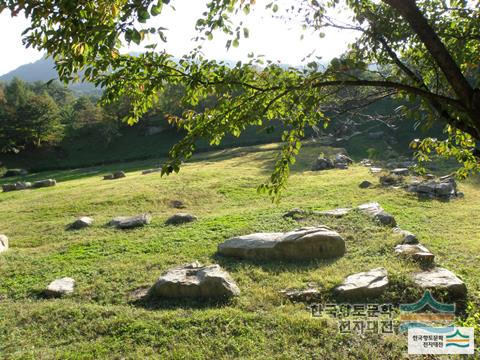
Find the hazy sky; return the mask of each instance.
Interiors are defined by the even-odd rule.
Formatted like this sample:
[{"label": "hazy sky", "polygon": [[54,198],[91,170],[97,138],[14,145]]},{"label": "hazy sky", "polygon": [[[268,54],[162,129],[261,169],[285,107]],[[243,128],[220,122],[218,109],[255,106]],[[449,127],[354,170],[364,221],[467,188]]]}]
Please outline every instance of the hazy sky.
[{"label": "hazy sky", "polygon": [[[225,45],[226,38],[220,34],[211,41],[206,41],[204,45],[204,51],[207,57],[217,59],[240,60],[247,60],[247,53],[263,54],[267,59],[293,65],[299,64],[304,57],[315,50],[315,55],[320,56],[324,59],[329,59],[342,53],[346,48],[347,44],[354,39],[354,35],[348,32],[332,30],[327,32],[327,36],[322,39],[315,35],[302,31],[299,25],[288,25],[280,20],[272,19],[269,11],[264,10],[264,5],[268,1],[257,1],[253,11],[246,17],[242,16],[243,24],[250,29],[250,38],[242,41],[238,48],[232,48],[227,52]],[[176,11],[166,8],[162,14],[153,21],[155,25],[165,27],[169,29],[167,33],[168,43],[158,45],[157,50],[165,49],[170,53],[179,57],[187,52],[193,47],[191,39],[195,34],[194,26],[196,21],[205,9],[206,0],[175,1]],[[42,57],[42,53],[32,49],[24,49],[21,40],[21,33],[29,24],[27,20],[21,16],[13,18],[5,10],[0,16],[0,44],[3,55],[0,59],[0,76],[24,64],[33,62]],[[134,46],[124,51],[141,51],[142,47]],[[304,41],[299,39],[304,33]]]}]

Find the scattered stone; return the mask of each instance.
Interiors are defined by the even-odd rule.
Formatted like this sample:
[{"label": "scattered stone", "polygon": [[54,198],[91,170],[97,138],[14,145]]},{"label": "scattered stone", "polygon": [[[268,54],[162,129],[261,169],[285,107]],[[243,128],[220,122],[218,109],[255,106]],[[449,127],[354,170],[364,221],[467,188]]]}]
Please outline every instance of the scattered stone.
[{"label": "scattered stone", "polygon": [[344,169],[344,170],[348,169],[348,165],[345,163],[335,163],[334,166],[337,169]]},{"label": "scattered stone", "polygon": [[435,175],[433,174],[428,173],[423,176],[428,180],[432,180],[435,179]]},{"label": "scattered stone", "polygon": [[320,157],[318,157],[313,165],[311,170],[314,171],[319,171],[323,170],[332,169],[334,168],[334,163],[331,159]]},{"label": "scattered stone", "polygon": [[94,219],[89,217],[84,216],[79,218],[71,224],[70,224],[69,228],[75,230],[83,229],[92,225],[94,221]]},{"label": "scattered stone", "polygon": [[391,174],[399,176],[408,176],[409,174],[409,169],[407,168],[396,168],[392,170],[391,169]]},{"label": "scattered stone", "polygon": [[387,226],[396,227],[396,221],[394,217],[386,212],[384,210],[377,202],[372,202],[364,204],[358,206],[358,210],[379,222],[381,224]]},{"label": "scattered stone", "polygon": [[325,216],[338,217],[336,218],[342,217],[348,214],[352,209],[353,208],[337,208],[337,209],[322,211],[315,212],[315,214]]},{"label": "scattered stone", "polygon": [[395,247],[395,253],[402,256],[409,257],[416,261],[420,262],[422,265],[429,266],[433,265],[434,261],[434,255],[424,246],[420,244],[400,244]]},{"label": "scattered stone", "polygon": [[69,277],[65,277],[63,278],[54,280],[54,281],[50,283],[45,291],[45,295],[51,297],[59,297],[65,295],[67,295],[73,293],[75,285],[75,280]]},{"label": "scattered stone", "polygon": [[113,226],[120,229],[128,229],[132,228],[141,227],[150,223],[151,219],[151,215],[149,214],[141,214],[141,215],[129,217],[123,217],[123,216],[112,219],[109,223],[109,225]]},{"label": "scattered stone", "polygon": [[172,216],[166,220],[166,224],[169,225],[178,225],[193,222],[199,219],[195,216],[190,214],[184,213],[177,213]]},{"label": "scattered stone", "polygon": [[4,175],[2,176],[7,177],[24,176],[28,174],[28,171],[25,169],[8,169],[4,174]]},{"label": "scattered stone", "polygon": [[39,188],[55,186],[56,184],[56,180],[52,179],[47,179],[43,180],[36,181],[32,184],[32,188]]},{"label": "scattered stone", "polygon": [[382,172],[383,170],[382,168],[378,167],[372,167],[371,166],[370,171],[372,174],[377,174]]},{"label": "scattered stone", "polygon": [[182,209],[186,208],[186,206],[182,201],[178,200],[173,200],[171,201],[170,202],[170,206],[177,209]]},{"label": "scattered stone", "polygon": [[126,174],[122,171],[116,171],[118,172],[113,172],[115,173],[105,175],[103,179],[106,180],[112,180],[121,178],[125,178],[126,176]]},{"label": "scattered stone", "polygon": [[149,296],[153,297],[168,298],[226,298],[239,295],[240,291],[237,285],[226,271],[216,264],[208,266],[196,262],[191,264],[181,266],[171,269],[164,273],[152,287],[149,292]]},{"label": "scattered stone", "polygon": [[344,154],[339,153],[335,155],[335,163],[352,164],[353,162],[353,160],[351,158]]},{"label": "scattered stone", "polygon": [[450,177],[444,177],[437,180],[431,180],[421,181],[415,180],[406,186],[407,191],[417,193],[418,196],[422,198],[436,198],[444,200],[448,200],[458,196],[457,185],[454,178]]},{"label": "scattered stone", "polygon": [[304,216],[308,213],[306,211],[298,208],[295,208],[283,214],[283,218],[295,218],[303,216]]},{"label": "scattered stone", "polygon": [[394,186],[402,183],[403,181],[403,176],[401,176],[393,174],[389,174],[380,177],[379,181],[382,186]]},{"label": "scattered stone", "polygon": [[359,188],[366,189],[364,188],[368,188],[373,185],[370,181],[364,180],[366,181],[362,181],[359,185]]},{"label": "scattered stone", "polygon": [[223,255],[241,258],[256,259],[297,260],[303,260],[332,258],[343,256],[345,252],[345,242],[341,236],[336,232],[326,227],[307,227],[284,233],[256,233],[232,238],[227,240],[223,243],[218,245],[218,252]]},{"label": "scattered stone", "polygon": [[7,251],[9,247],[9,241],[7,236],[2,234],[0,234],[0,253]]},{"label": "scattered stone", "polygon": [[149,169],[142,171],[142,175],[145,175],[153,173],[157,173],[162,171],[162,168],[152,168],[154,169]]},{"label": "scattered stone", "polygon": [[363,166],[367,167],[371,167],[373,164],[372,160],[368,159],[364,159],[362,160],[361,160],[360,164]]},{"label": "scattered stone", "polygon": [[29,182],[15,182],[17,183],[10,184],[6,184],[2,185],[3,192],[15,191],[28,189],[32,187],[32,184]]},{"label": "scattered stone", "polygon": [[437,267],[430,270],[417,273],[413,274],[413,279],[416,284],[420,287],[424,289],[442,289],[447,290],[452,297],[459,298],[465,298],[467,294],[467,289],[465,283],[461,280],[452,272],[443,268]]},{"label": "scattered stone", "polygon": [[397,227],[393,229],[393,232],[400,235],[402,239],[402,244],[408,244],[412,245],[420,243],[419,242],[415,234],[412,233],[406,230],[404,230],[398,227]]},{"label": "scattered stone", "polygon": [[289,299],[290,301],[295,302],[305,302],[307,303],[312,302],[319,299],[320,295],[320,291],[318,289],[314,288],[307,288],[309,289],[299,290],[294,289],[290,290],[284,290],[280,291],[281,294]]},{"label": "scattered stone", "polygon": [[389,283],[388,279],[387,270],[383,268],[377,268],[368,271],[355,274],[348,276],[341,285],[340,285],[333,289],[335,295],[343,299],[353,300],[378,297],[387,287]]}]

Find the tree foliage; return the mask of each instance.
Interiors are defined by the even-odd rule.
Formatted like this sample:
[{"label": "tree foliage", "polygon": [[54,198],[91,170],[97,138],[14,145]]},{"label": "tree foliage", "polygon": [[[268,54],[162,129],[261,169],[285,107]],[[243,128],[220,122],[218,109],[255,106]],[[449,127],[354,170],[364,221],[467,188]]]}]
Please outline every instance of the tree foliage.
[{"label": "tree foliage", "polygon": [[[177,63],[167,53],[154,51],[155,45],[146,43],[145,52],[137,57],[119,53],[122,43],[140,43],[157,33],[161,41],[166,41],[165,28],[148,26],[148,18],[161,15],[163,7],[173,5],[167,0],[143,0],[85,1],[54,0],[50,1],[0,1],[0,10],[8,9],[14,15],[22,11],[32,20],[32,26],[24,32],[25,45],[45,50],[55,59],[60,77],[66,82],[76,78],[78,71],[84,71],[85,79],[105,88],[104,101],[110,103],[128,96],[129,106],[126,120],[133,124],[156,103],[159,95],[167,84],[180,85],[184,88],[183,102],[189,104],[192,109],[170,120],[186,130],[186,137],[171,150],[171,161],[164,166],[164,173],[178,171],[181,162],[192,155],[197,137],[206,137],[215,145],[228,133],[238,136],[247,126],[265,124],[274,119],[282,119],[287,129],[283,138],[285,145],[269,182],[259,188],[275,195],[284,187],[289,168],[300,148],[305,127],[328,121],[325,111],[332,102],[338,101],[338,92],[345,87],[362,88],[364,92],[392,96],[405,100],[407,104],[400,109],[404,114],[428,123],[443,122],[447,138],[441,141],[433,139],[415,143],[421,159],[427,159],[430,152],[455,157],[464,164],[463,174],[479,171],[478,142],[480,138],[480,3],[463,0],[382,0],[324,0],[272,1],[266,5],[273,15],[287,21],[299,21],[305,28],[324,36],[323,30],[329,26],[358,32],[358,38],[341,57],[334,59],[324,69],[314,58],[306,67],[286,69],[255,56],[246,64],[239,63],[233,67],[201,57],[201,42],[220,32],[230,35],[225,47],[237,47],[242,39],[253,35],[237,20],[239,13],[246,17],[253,6],[262,6],[254,0],[211,0],[197,22],[199,46]],[[348,23],[338,21],[331,16],[332,9],[349,10],[353,15]],[[197,112],[195,106],[210,95],[217,98],[216,105]]]}]

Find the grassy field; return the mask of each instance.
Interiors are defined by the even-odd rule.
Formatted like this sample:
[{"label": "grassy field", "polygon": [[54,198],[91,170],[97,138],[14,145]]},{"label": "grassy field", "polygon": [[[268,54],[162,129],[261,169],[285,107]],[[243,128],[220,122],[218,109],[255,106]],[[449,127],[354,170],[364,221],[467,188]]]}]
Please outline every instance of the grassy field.
[{"label": "grassy field", "polygon": [[[305,148],[293,169],[288,188],[278,206],[256,191],[256,187],[267,178],[272,168],[276,144],[200,154],[177,174],[163,179],[158,174],[142,175],[139,170],[158,165],[150,161],[118,164],[106,167],[32,174],[27,179],[53,177],[60,181],[56,187],[0,194],[0,232],[9,236],[11,249],[0,256],[0,359],[142,359],[146,358],[203,359],[396,359],[407,358],[405,335],[359,335],[339,333],[336,320],[328,317],[313,318],[304,304],[295,304],[285,300],[279,291],[288,288],[306,288],[312,282],[321,289],[323,301],[333,301],[331,289],[349,274],[382,266],[388,269],[391,286],[376,302],[410,302],[418,299],[420,293],[412,284],[408,274],[418,269],[417,265],[393,256],[393,247],[397,241],[389,230],[381,227],[360,214],[352,213],[341,219],[313,217],[300,224],[291,219],[282,219],[282,213],[295,207],[314,210],[351,206],[375,200],[396,217],[400,226],[417,234],[421,242],[435,253],[437,264],[453,271],[467,283],[470,302],[478,305],[480,301],[480,188],[477,178],[459,184],[466,197],[451,202],[421,201],[403,191],[383,188],[359,189],[358,185],[363,179],[378,182],[363,166],[353,166],[348,170],[308,171],[319,152],[330,153],[333,149],[310,146]],[[232,236],[262,231],[281,231],[314,224],[328,224],[343,236],[347,244],[347,255],[338,259],[303,263],[239,261],[215,255],[217,244]],[[134,300],[134,290],[152,285],[162,272],[170,267],[195,260],[208,264],[219,263],[230,273],[242,291],[240,296],[226,303],[187,301],[165,301],[147,304]],[[152,213],[152,223],[144,228],[128,231],[115,230],[104,225],[114,216],[144,213]],[[50,281],[63,276],[75,277],[77,285],[73,295],[60,299],[44,299],[39,295]],[[199,216],[198,222],[176,227],[164,225],[165,218],[178,211],[170,206],[171,199],[185,201],[188,212]],[[95,217],[95,226],[79,231],[66,231],[66,226],[81,214]],[[103,182],[101,175],[112,170],[126,170],[127,178]]]}]

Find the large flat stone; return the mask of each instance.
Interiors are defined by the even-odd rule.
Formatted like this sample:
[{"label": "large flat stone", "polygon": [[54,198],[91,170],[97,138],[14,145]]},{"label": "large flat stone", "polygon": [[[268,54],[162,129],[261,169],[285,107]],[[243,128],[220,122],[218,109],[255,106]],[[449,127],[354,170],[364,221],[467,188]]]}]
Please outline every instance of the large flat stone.
[{"label": "large flat stone", "polygon": [[223,243],[218,245],[218,252],[223,255],[241,258],[256,259],[297,260],[322,259],[333,258],[343,256],[345,252],[345,242],[341,236],[336,232],[326,227],[310,227],[299,229],[285,233],[256,233],[232,238],[227,240]]},{"label": "large flat stone", "polygon": [[377,268],[368,271],[355,274],[348,276],[341,285],[337,286],[334,290],[334,293],[337,297],[348,300],[354,300],[378,297],[387,287],[389,283],[386,269],[382,268]]},{"label": "large flat stone", "polygon": [[172,298],[226,298],[239,295],[240,291],[237,285],[226,271],[216,264],[208,266],[204,266],[198,263],[193,263],[171,269],[164,273],[152,287],[149,292],[149,297]]},{"label": "large flat stone", "polygon": [[467,288],[464,282],[458,278],[455,274],[448,270],[444,268],[437,267],[430,270],[417,273],[413,274],[413,279],[416,285],[424,289],[436,289],[447,290],[452,297],[459,298],[465,298],[467,294]]},{"label": "large flat stone", "polygon": [[429,251],[426,247],[420,244],[400,244],[395,247],[395,253],[398,255],[409,258],[421,263],[422,265],[431,266],[434,262],[434,254]]},{"label": "large flat stone", "polygon": [[57,279],[50,283],[45,291],[45,295],[48,296],[53,297],[57,297],[73,293],[75,285],[75,280],[69,277],[65,277],[63,278]]},{"label": "large flat stone", "polygon": [[342,217],[348,214],[352,209],[353,208],[339,208],[330,210],[322,211],[316,211],[315,213],[316,215],[320,215],[334,217]]},{"label": "large flat stone", "polygon": [[36,181],[32,184],[32,188],[39,188],[55,186],[56,184],[56,180],[52,179],[47,179],[43,180]]},{"label": "large flat stone", "polygon": [[2,234],[0,234],[0,253],[8,250],[9,246],[9,241],[7,236]]},{"label": "large flat stone", "polygon": [[86,216],[83,216],[74,221],[72,224],[70,224],[69,228],[73,230],[77,230],[82,229],[88,227],[92,225],[94,221],[94,219]]},{"label": "large flat stone", "polygon": [[140,214],[142,215],[128,217],[120,216],[122,217],[117,217],[111,220],[109,224],[110,225],[120,229],[127,229],[145,226],[146,225],[150,223],[151,219],[151,215],[147,214]]}]

